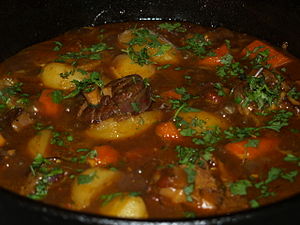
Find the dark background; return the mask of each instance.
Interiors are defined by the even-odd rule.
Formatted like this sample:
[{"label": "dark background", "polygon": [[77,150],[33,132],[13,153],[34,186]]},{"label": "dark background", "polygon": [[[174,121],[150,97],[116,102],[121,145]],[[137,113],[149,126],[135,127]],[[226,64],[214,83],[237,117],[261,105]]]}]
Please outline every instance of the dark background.
[{"label": "dark background", "polygon": [[300,34],[299,22],[300,18],[300,1],[282,0],[284,1],[272,0],[259,1],[227,0],[158,0],[156,1],[146,0],[36,0],[0,0],[0,61],[27,46],[42,41],[60,34],[68,30],[82,26],[96,25],[102,23],[109,22],[135,20],[142,18],[172,19],[181,21],[185,20],[198,23],[207,26],[224,26],[237,31],[246,32],[250,34],[255,35],[279,45],[284,41],[288,41],[290,45],[289,50],[296,55],[300,55],[300,44],[299,40]]}]

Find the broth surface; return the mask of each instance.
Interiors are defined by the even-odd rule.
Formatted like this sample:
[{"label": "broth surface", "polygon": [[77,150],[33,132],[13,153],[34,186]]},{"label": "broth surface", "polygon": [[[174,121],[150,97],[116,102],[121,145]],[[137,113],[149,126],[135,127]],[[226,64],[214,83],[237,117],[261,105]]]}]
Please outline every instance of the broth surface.
[{"label": "broth surface", "polygon": [[299,143],[300,131],[299,111],[300,99],[300,61],[288,53],[285,46],[278,48],[254,37],[221,28],[212,29],[189,23],[167,22],[128,22],[104,25],[97,27],[85,27],[70,31],[56,38],[28,47],[0,64],[0,186],[30,198],[63,208],[119,217],[138,218],[189,218],[230,213],[269,204],[299,193],[300,181],[298,174],[300,163]]}]

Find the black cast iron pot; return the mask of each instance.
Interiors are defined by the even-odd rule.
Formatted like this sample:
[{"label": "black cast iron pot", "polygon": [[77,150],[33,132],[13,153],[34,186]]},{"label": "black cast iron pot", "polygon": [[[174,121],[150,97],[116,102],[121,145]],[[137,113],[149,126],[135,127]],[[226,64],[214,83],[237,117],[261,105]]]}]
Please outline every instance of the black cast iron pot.
[{"label": "black cast iron pot", "polygon": [[[58,0],[0,0],[0,62],[18,51],[32,44],[49,39],[68,30],[82,26],[93,25],[104,23],[138,20],[167,20],[188,21],[207,26],[224,26],[235,31],[244,32],[266,40],[279,47],[285,40],[289,45],[289,51],[300,58],[300,2],[288,0],[265,1],[235,0],[161,0],[157,1],[153,0]],[[0,189],[0,225],[14,225],[25,224],[34,225],[53,224],[57,225],[106,224],[136,225],[141,224],[152,225],[185,225],[189,224],[210,225],[236,224],[243,225],[292,225],[300,224],[300,194],[289,199],[261,208],[228,215],[198,219],[186,219],[173,221],[167,220],[153,220],[141,221],[117,219],[82,213],[74,212],[43,204],[14,194],[6,190]]]}]

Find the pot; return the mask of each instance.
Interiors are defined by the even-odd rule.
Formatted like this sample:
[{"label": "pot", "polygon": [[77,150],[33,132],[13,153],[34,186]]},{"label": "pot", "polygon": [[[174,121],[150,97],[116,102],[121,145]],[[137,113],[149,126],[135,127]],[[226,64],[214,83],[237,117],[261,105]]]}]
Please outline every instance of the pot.
[{"label": "pot", "polygon": [[[144,0],[139,1],[131,0],[100,1],[94,0],[67,0],[63,1],[47,0],[7,0],[0,2],[0,61],[16,53],[20,50],[35,43],[47,40],[68,30],[82,26],[95,25],[106,23],[139,20],[170,20],[194,22],[206,26],[223,26],[238,32],[244,32],[262,39],[266,40],[275,45],[280,46],[283,42],[287,42],[289,46],[289,51],[300,58],[300,44],[299,40],[300,34],[300,4],[296,1],[271,1],[229,0],[225,1],[219,0],[187,0],[183,1],[177,0],[162,1]],[[84,224],[88,225],[97,224],[109,224],[132,225],[142,224],[149,225],[178,225],[197,224],[201,225],[226,224],[262,224],[266,225],[299,224],[300,218],[299,210],[300,204],[300,194],[280,202],[260,208],[222,216],[197,219],[167,220],[145,220],[141,221],[118,219],[89,214],[70,211],[47,205],[26,198],[0,188],[0,224],[7,225],[26,223],[31,225],[38,224],[54,224],[75,225]]]}]

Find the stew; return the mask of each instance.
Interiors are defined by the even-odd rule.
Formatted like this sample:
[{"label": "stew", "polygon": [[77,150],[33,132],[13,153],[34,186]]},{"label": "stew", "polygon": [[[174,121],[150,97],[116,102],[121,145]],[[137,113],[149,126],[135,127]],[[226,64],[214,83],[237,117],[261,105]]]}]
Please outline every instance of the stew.
[{"label": "stew", "polygon": [[287,52],[287,42],[280,48],[251,36],[231,31],[225,28],[208,28],[185,22],[152,22],[131,22],[101,25],[97,27],[84,27],[70,31],[56,38],[28,47],[0,64],[0,186],[32,199],[68,209],[124,218],[171,218],[200,217],[230,213],[269,204],[297,194],[300,188],[299,170],[300,162],[299,142],[300,136],[300,61]]}]

